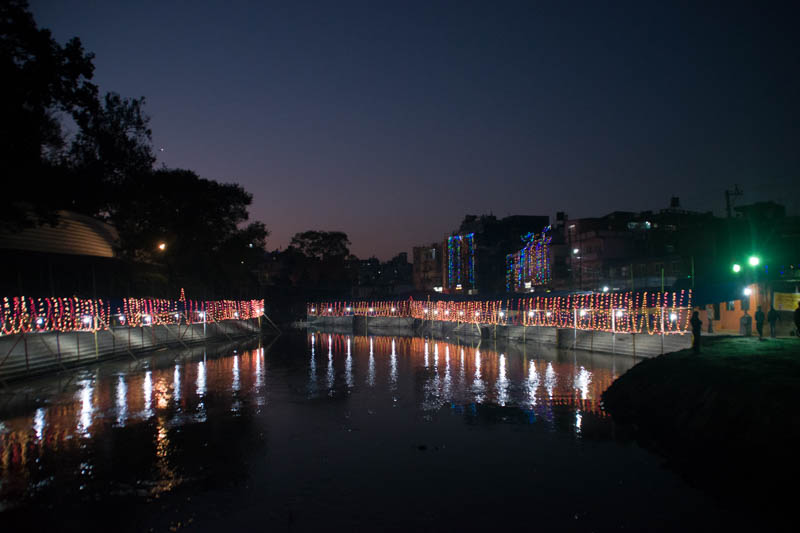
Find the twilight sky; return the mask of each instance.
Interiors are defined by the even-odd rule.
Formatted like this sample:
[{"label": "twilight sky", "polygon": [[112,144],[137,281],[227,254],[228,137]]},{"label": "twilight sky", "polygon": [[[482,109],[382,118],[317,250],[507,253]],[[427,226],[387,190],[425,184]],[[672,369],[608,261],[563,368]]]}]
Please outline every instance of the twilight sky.
[{"label": "twilight sky", "polygon": [[102,90],[146,99],[160,164],[193,169],[204,177],[239,183],[255,195],[250,218],[262,220],[272,232],[267,248],[285,247],[294,233],[309,229],[341,230],[349,234],[354,254],[384,258],[439,239],[457,227],[465,213],[553,215],[561,209],[572,217],[599,216],[611,211],[666,208],[671,195],[680,196],[683,208],[724,212],[724,189],[738,182],[745,192],[744,202],[774,199],[800,214],[800,51],[797,26],[800,2],[676,2],[475,2],[345,1],[303,2],[106,1],[31,0],[31,9],[40,27],[50,28],[60,42],[77,35],[95,56],[96,80]]}]

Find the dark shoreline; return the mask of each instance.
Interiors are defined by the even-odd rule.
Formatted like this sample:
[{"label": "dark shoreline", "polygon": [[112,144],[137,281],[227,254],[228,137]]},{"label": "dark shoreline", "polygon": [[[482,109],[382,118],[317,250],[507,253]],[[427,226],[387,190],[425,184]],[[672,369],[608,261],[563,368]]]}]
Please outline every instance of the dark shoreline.
[{"label": "dark shoreline", "polygon": [[717,496],[732,505],[755,504],[776,509],[795,499],[794,487],[800,473],[800,463],[797,456],[800,443],[800,413],[796,406],[800,385],[800,340],[720,337],[703,339],[703,352],[698,355],[687,349],[643,361],[616,380],[602,395],[604,407],[611,415],[621,433],[637,440],[639,444],[663,456],[669,467],[682,475],[688,482]]}]

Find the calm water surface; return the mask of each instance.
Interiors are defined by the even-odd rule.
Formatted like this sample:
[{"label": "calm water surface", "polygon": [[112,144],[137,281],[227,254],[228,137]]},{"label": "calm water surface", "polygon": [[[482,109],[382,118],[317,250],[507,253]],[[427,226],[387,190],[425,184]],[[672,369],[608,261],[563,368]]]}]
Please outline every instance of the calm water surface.
[{"label": "calm water surface", "polygon": [[613,424],[600,407],[600,394],[635,361],[630,358],[539,348],[482,344],[478,346],[418,338],[370,337],[317,333],[281,336],[273,342],[158,354],[138,362],[117,362],[15,387],[0,396],[0,522],[17,530],[232,530],[474,530],[520,525],[532,530],[605,531],[659,531],[730,528],[751,516],[720,509],[712,498],[691,488],[650,453],[616,438]]}]

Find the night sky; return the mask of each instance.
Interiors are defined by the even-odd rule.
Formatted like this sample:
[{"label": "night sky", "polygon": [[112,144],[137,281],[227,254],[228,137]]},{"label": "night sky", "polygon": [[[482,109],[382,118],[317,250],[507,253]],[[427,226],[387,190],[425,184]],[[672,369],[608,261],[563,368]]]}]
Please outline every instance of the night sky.
[{"label": "night sky", "polygon": [[797,3],[680,2],[560,2],[297,2],[144,2],[33,0],[30,6],[39,25],[51,29],[59,42],[77,35],[95,56],[96,80],[102,90],[146,98],[159,164],[193,169],[204,177],[239,183],[255,195],[250,217],[263,221],[272,232],[268,248],[285,247],[294,233],[309,229],[341,230],[349,234],[354,254],[384,258],[438,239],[456,228],[466,213],[551,215],[562,209],[572,217],[599,216],[611,211],[666,208],[672,195],[680,196],[683,208],[724,212],[724,189],[738,183],[745,190],[744,202],[774,199],[800,213],[800,56]]}]

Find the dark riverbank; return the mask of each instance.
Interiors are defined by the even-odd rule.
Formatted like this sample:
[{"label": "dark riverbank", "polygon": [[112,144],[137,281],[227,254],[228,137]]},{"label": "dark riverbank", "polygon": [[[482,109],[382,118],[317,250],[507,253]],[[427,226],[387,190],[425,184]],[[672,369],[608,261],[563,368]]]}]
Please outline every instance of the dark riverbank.
[{"label": "dark riverbank", "polygon": [[629,431],[639,443],[665,457],[670,465],[691,483],[708,490],[734,505],[745,502],[777,508],[794,495],[793,487],[800,472],[797,451],[800,440],[800,414],[796,404],[800,390],[800,341],[795,339],[705,338],[701,355],[685,350],[643,361],[615,381],[603,395],[604,406],[624,433]]}]

